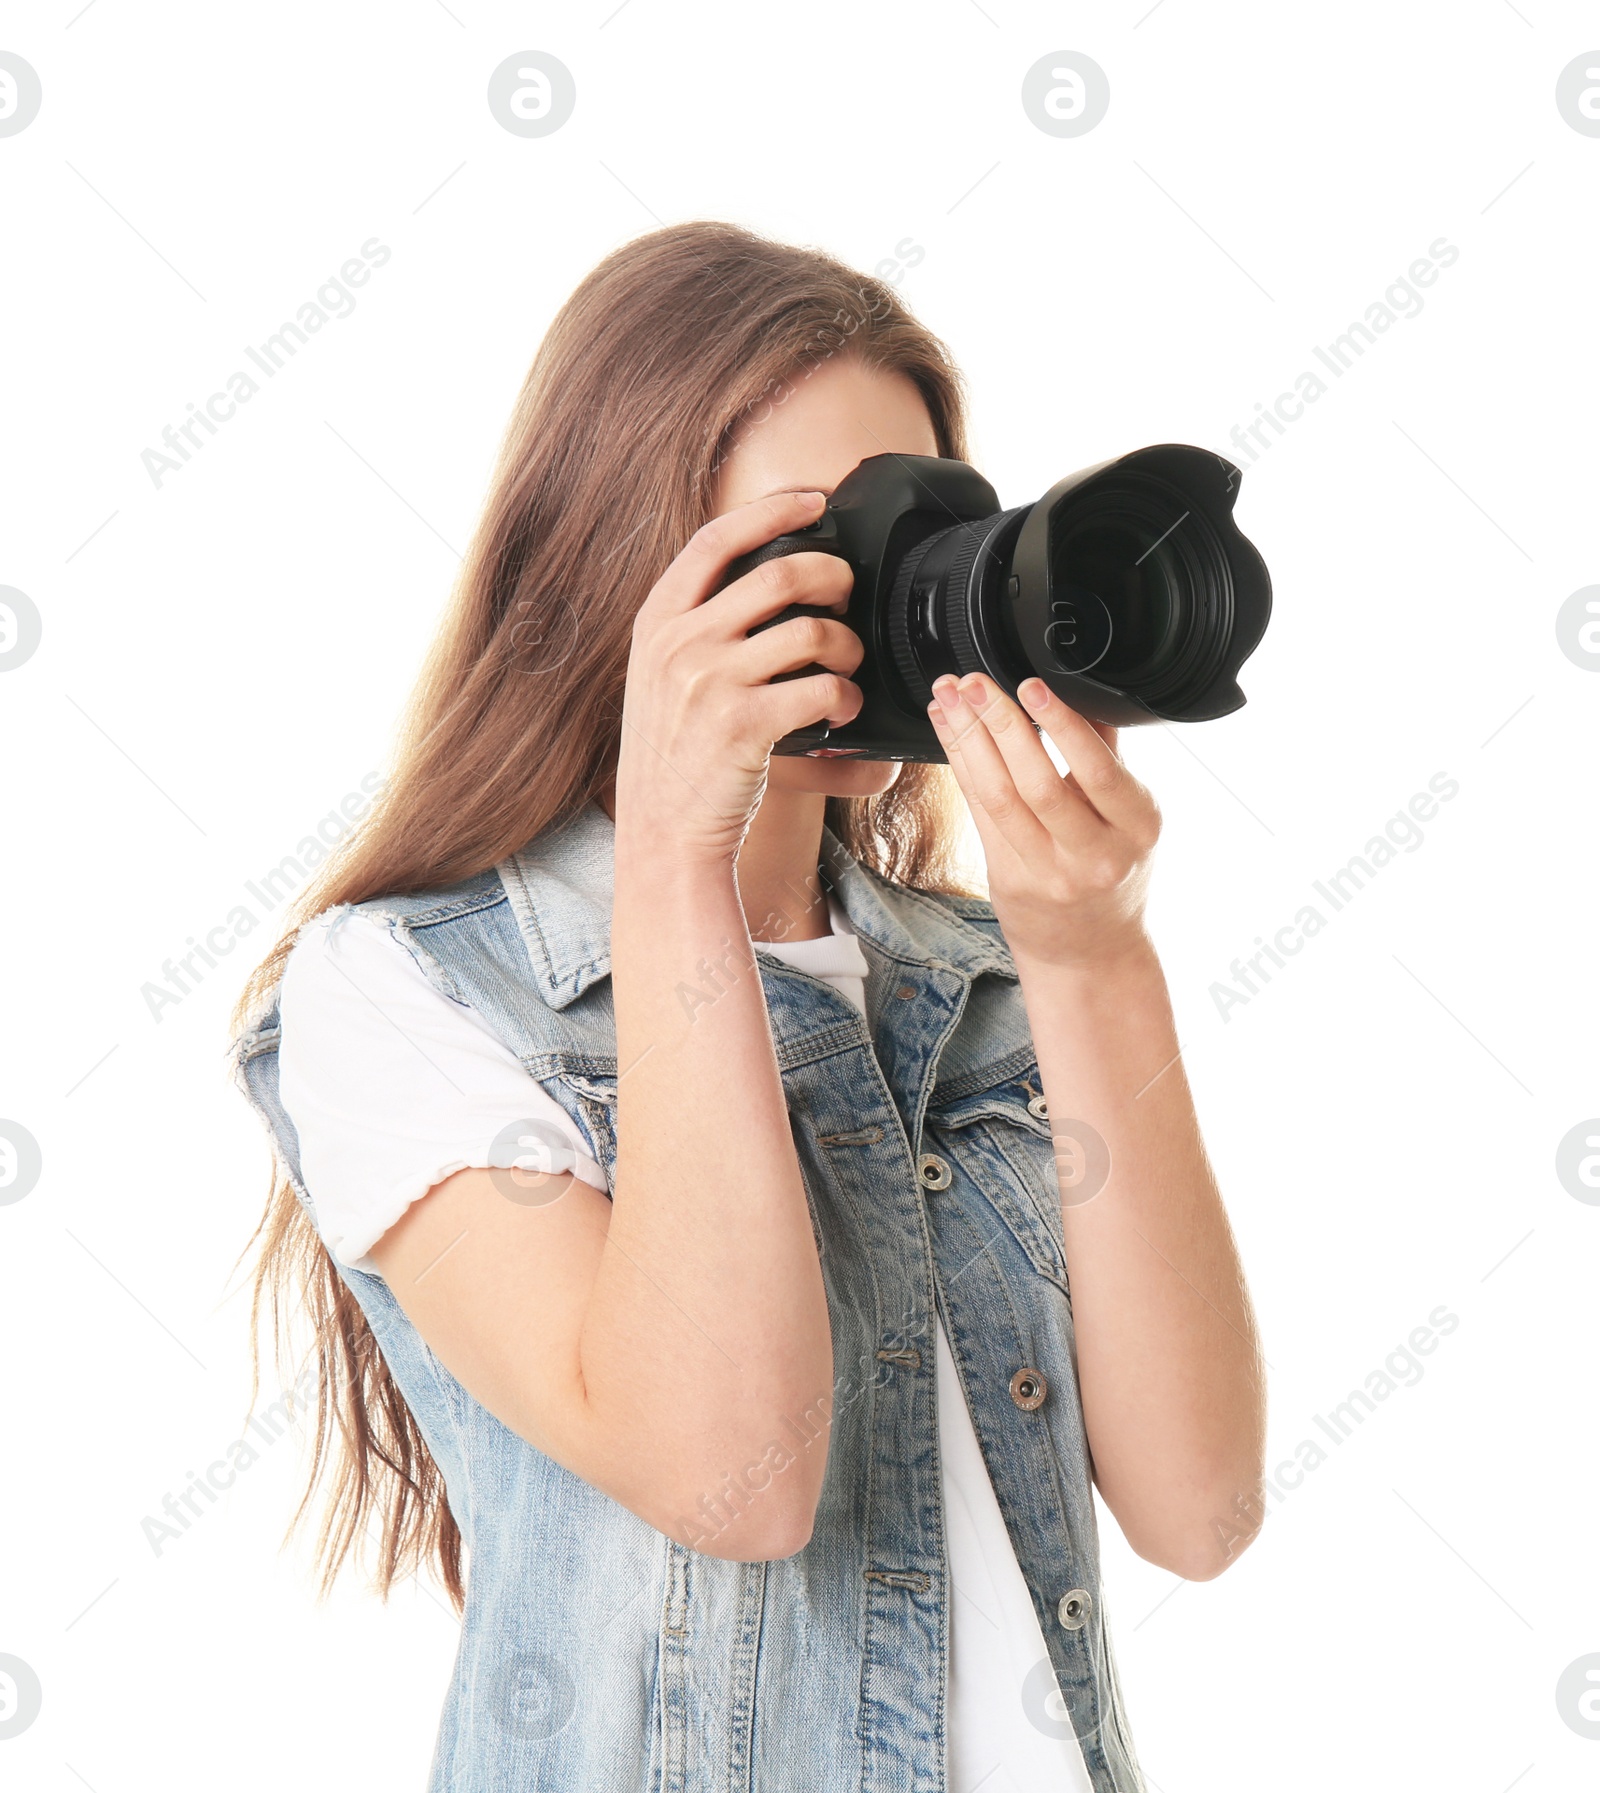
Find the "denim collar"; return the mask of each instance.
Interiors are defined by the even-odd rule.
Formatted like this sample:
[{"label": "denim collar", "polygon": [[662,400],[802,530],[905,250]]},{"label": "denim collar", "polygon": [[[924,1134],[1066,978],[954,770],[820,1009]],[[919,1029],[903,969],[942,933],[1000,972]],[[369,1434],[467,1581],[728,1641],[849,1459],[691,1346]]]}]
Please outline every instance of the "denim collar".
[{"label": "denim collar", "polygon": [[[541,997],[553,1008],[564,1008],[609,973],[614,866],[615,823],[593,800],[569,821],[547,830],[498,867],[533,968]],[[831,831],[824,826],[819,870],[842,904],[856,933],[888,960],[957,971],[969,979],[986,972],[1016,979],[1012,956],[992,928],[979,924],[993,912],[978,898],[936,898],[891,883],[856,862]]]}]

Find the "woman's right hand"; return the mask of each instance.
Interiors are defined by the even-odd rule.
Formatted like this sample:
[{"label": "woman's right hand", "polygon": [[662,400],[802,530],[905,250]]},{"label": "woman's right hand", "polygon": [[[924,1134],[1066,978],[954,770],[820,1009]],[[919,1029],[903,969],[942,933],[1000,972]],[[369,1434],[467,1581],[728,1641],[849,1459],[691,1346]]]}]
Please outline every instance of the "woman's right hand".
[{"label": "woman's right hand", "polygon": [[[829,553],[798,553],[768,561],[717,591],[731,560],[818,519],[825,503],[822,493],[781,493],[751,502],[714,519],[698,531],[648,594],[635,619],[623,709],[615,804],[617,827],[655,851],[702,863],[733,863],[763,794],[771,748],[785,733],[823,721],[839,726],[858,715],[864,695],[850,677],[865,655],[861,639],[838,618],[849,598],[853,578],[848,563]],[[750,629],[796,603],[817,605],[818,615],[795,618],[749,637]],[[773,683],[775,676],[814,662],[828,671]]]},{"label": "woman's right hand", "polygon": [[[732,510],[700,531],[649,593],[634,625],[615,802],[617,856],[610,952],[617,1057],[616,1154],[609,1197],[567,1173],[528,1206],[478,1168],[447,1177],[379,1240],[373,1255],[418,1332],[461,1384],[513,1432],[686,1548],[733,1561],[788,1558],[809,1543],[827,1469],[827,1425],[750,1499],[727,1496],[730,1478],[758,1465],[796,1413],[827,1412],[836,1385],[826,1284],[764,995],[735,873],[748,819],[761,799],[772,742],[795,727],[856,716],[862,693],[848,677],[864,654],[860,639],[833,614],[847,602],[851,575],[845,561],[813,551],[770,561],[716,592],[731,559],[816,519],[823,501],[784,493]],[[796,601],[819,610],[747,638],[749,629]],[[771,684],[773,675],[817,660],[831,671]]]}]

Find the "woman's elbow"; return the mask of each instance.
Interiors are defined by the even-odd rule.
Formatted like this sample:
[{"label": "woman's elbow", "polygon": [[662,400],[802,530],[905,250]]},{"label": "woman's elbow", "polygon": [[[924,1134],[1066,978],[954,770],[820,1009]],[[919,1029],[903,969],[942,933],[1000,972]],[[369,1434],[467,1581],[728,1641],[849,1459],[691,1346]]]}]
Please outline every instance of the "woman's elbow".
[{"label": "woman's elbow", "polygon": [[1243,1492],[1234,1478],[1226,1478],[1203,1491],[1157,1505],[1146,1504],[1135,1514],[1108,1501],[1131,1548],[1141,1559],[1189,1581],[1211,1581],[1233,1565],[1259,1534],[1265,1515],[1264,1487],[1260,1481]]},{"label": "woman's elbow", "polygon": [[634,1509],[674,1540],[704,1555],[737,1561],[772,1561],[793,1556],[806,1547],[813,1534],[827,1461],[825,1438],[797,1457],[789,1454],[780,1470],[766,1456],[749,1464],[743,1475],[718,1474],[699,1478],[664,1498],[660,1496]]},{"label": "woman's elbow", "polygon": [[721,1502],[704,1499],[691,1515],[656,1522],[658,1527],[677,1542],[700,1554],[724,1560],[752,1562],[778,1560],[794,1556],[809,1544],[814,1530],[817,1500],[802,1494],[764,1499],[758,1495],[736,1505],[725,1496]]},{"label": "woman's elbow", "polygon": [[1221,1576],[1253,1538],[1256,1532],[1229,1531],[1222,1537],[1213,1532],[1164,1536],[1155,1539],[1128,1537],[1129,1546],[1143,1560],[1187,1581],[1209,1581]]},{"label": "woman's elbow", "polygon": [[781,1560],[796,1555],[809,1544],[813,1533],[813,1515],[792,1517],[783,1523],[740,1532],[730,1531],[724,1538],[694,1546],[700,1553],[734,1561],[756,1562]]}]

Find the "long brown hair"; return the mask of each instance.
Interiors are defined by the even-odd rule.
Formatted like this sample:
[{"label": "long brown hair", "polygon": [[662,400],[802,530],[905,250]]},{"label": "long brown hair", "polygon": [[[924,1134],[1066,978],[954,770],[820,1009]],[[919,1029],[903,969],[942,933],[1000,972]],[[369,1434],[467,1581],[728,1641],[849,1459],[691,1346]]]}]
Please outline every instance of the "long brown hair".
[{"label": "long brown hair", "polygon": [[[300,925],[329,906],[444,887],[490,868],[605,790],[615,770],[633,617],[651,585],[713,511],[717,472],[747,424],[765,415],[826,359],[843,353],[909,376],[925,400],[941,455],[967,457],[962,381],[944,345],[906,312],[891,288],[817,251],[778,243],[727,223],[694,222],[661,229],[613,251],[574,291],[544,336],[511,418],[483,515],[402,728],[393,770],[371,813],[294,903],[285,933],[251,978],[234,1016],[241,1032],[268,1009]],[[463,1599],[461,1538],[446,1501],[443,1478],[357,1304],[278,1164],[258,1241],[252,1311],[257,1350],[267,1314],[280,1358],[297,1308],[309,1324],[316,1396],[309,1478],[291,1531],[325,1482],[327,1501],[317,1549],[325,1589],[354,1546],[375,1543],[378,1590],[431,1563],[458,1608]],[[948,767],[908,764],[884,794],[827,801],[825,823],[858,860],[901,885],[969,893],[956,858],[962,806]]]}]

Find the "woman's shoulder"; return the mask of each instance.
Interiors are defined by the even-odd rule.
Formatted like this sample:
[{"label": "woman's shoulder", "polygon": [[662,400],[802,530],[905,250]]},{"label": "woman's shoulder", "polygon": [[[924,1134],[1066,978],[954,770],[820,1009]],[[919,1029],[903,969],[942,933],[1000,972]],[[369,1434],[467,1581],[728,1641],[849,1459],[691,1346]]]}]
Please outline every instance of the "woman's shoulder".
[{"label": "woman's shoulder", "polygon": [[437,1065],[468,1058],[518,1063],[485,1018],[452,989],[426,955],[419,957],[383,916],[359,906],[323,912],[303,926],[288,956],[277,995],[282,1051],[289,1062],[332,1076],[338,1063],[354,1055],[385,1066],[421,1058]]},{"label": "woman's shoulder", "polygon": [[307,921],[293,947],[282,986],[291,1008],[299,990],[303,1013],[313,999],[352,1015],[356,1000],[344,971],[369,972],[398,996],[398,980],[403,979],[412,1005],[432,994],[437,1012],[478,1023],[522,1060],[545,1059],[560,1049],[603,1057],[615,1051],[605,997],[580,1010],[574,999],[605,976],[610,895],[579,881],[565,858],[515,865],[507,859],[448,885],[384,894],[329,908]]},{"label": "woman's shoulder", "polygon": [[334,988],[355,968],[391,983],[421,983],[458,1002],[462,999],[436,955],[422,949],[424,943],[455,931],[441,925],[462,921],[470,931],[474,917],[506,904],[507,894],[496,867],[447,885],[378,895],[325,908],[301,924],[285,963],[285,986],[292,976],[299,987]]},{"label": "woman's shoulder", "polygon": [[281,1018],[286,1027],[292,1017],[297,1032],[310,1021],[338,1016],[344,1024],[384,1025],[387,1018],[445,999],[432,988],[418,963],[380,914],[361,904],[322,911],[301,926],[285,961],[278,997]]},{"label": "woman's shoulder", "polygon": [[364,905],[337,905],[318,912],[299,926],[285,964],[305,973],[322,974],[330,967],[356,957],[386,960],[395,944],[393,932],[378,911]]},{"label": "woman's shoulder", "polygon": [[376,895],[347,906],[352,911],[368,918],[415,927],[450,919],[503,903],[507,893],[498,865],[449,883],[416,890],[409,890]]}]

